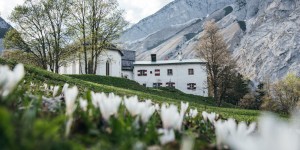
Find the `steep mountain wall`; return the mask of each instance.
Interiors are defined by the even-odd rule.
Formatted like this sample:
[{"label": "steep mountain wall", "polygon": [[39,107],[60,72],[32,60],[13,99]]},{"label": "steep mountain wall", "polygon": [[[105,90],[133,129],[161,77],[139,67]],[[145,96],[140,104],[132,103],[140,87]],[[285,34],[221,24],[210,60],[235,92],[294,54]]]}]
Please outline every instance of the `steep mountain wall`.
[{"label": "steep mountain wall", "polygon": [[179,51],[183,52],[185,58],[197,58],[197,45],[201,39],[203,28],[203,23],[208,20],[214,19],[218,24],[230,49],[240,68],[240,72],[249,78],[257,81],[261,81],[267,78],[273,80],[279,79],[283,77],[289,72],[293,72],[300,75],[300,30],[299,26],[300,22],[300,1],[296,0],[195,0],[176,0],[166,6],[155,14],[144,19],[126,31],[124,33],[119,40],[124,48],[137,51],[137,60],[149,60],[151,52],[158,54],[158,59],[174,59]]},{"label": "steep mountain wall", "polygon": [[3,47],[3,39],[6,33],[9,29],[11,26],[4,20],[0,17],[0,54],[4,48]]}]

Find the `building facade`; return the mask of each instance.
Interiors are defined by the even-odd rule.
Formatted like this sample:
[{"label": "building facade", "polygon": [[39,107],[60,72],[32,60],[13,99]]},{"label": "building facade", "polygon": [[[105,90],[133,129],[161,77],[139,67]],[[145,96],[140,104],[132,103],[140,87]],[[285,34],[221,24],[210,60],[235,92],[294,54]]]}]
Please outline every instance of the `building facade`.
[{"label": "building facade", "polygon": [[207,81],[206,67],[206,63],[198,59],[182,60],[181,59],[177,60],[156,61],[156,56],[152,56],[152,61],[136,61],[134,64],[134,80],[143,85],[147,87],[172,87],[177,89],[185,93],[190,94],[204,96],[208,96]]},{"label": "building facade", "polygon": [[[96,75],[109,76],[117,77],[121,77],[122,75],[122,70],[121,72],[122,64],[122,58],[123,54],[120,50],[113,48],[109,49],[108,49],[102,52],[99,57],[97,66]],[[71,58],[71,61],[66,62],[59,70],[59,74],[85,74],[84,71],[84,65],[83,60],[79,58],[74,56],[75,57]]]}]

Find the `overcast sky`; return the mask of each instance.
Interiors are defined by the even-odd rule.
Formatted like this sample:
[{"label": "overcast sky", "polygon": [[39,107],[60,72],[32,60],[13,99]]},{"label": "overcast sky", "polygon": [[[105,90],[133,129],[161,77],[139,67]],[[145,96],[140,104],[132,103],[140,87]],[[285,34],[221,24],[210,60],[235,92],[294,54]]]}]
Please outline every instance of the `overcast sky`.
[{"label": "overcast sky", "polygon": [[[136,23],[140,20],[154,13],[167,4],[174,0],[118,0],[121,8],[126,10],[126,14],[124,14],[125,19],[131,23]],[[22,4],[24,0],[0,0],[0,13],[3,18],[8,21],[8,17],[11,12],[16,5],[21,4]]]}]

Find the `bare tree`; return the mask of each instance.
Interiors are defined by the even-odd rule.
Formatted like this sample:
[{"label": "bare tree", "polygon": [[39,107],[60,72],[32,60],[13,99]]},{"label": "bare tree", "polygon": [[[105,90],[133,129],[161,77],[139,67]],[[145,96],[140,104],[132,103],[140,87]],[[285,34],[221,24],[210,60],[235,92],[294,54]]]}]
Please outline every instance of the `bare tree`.
[{"label": "bare tree", "polygon": [[221,105],[222,101],[230,83],[231,78],[230,78],[233,73],[234,65],[227,47],[228,47],[223,38],[217,25],[214,21],[209,21],[205,23],[204,28],[204,33],[200,41],[198,49],[199,57],[200,57],[206,61],[207,63],[206,71],[208,75],[208,81],[209,89],[211,90],[210,93],[213,94],[214,99],[217,101],[219,106]]}]

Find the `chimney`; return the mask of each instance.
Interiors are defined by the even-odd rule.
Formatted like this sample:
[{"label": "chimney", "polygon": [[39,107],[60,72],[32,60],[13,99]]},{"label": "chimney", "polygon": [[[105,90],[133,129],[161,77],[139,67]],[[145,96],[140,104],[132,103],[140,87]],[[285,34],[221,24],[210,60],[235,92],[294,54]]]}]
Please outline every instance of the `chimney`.
[{"label": "chimney", "polygon": [[156,62],[156,54],[151,54],[151,62]]},{"label": "chimney", "polygon": [[181,61],[182,61],[183,57],[182,54],[183,56],[182,52],[179,52],[178,55],[178,60]]}]

